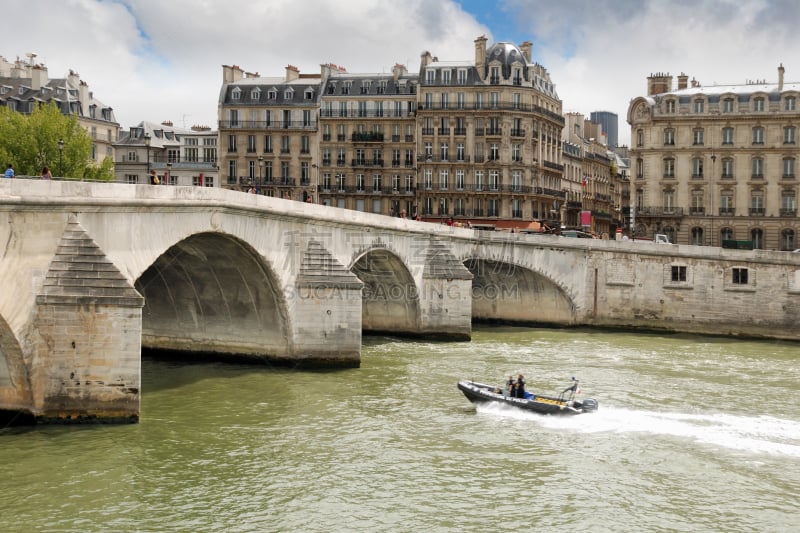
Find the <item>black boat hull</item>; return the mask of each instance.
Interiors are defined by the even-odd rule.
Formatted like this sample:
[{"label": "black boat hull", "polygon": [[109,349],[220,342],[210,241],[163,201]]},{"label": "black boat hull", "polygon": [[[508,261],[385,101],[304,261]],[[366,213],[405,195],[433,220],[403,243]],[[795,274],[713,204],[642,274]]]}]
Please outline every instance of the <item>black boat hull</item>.
[{"label": "black boat hull", "polygon": [[598,404],[595,399],[588,399],[581,401],[570,398],[558,397],[536,394],[531,394],[529,398],[517,398],[505,395],[501,389],[494,386],[466,380],[458,381],[458,388],[473,404],[497,403],[509,405],[522,409],[542,414],[561,415],[575,415],[597,410]]}]

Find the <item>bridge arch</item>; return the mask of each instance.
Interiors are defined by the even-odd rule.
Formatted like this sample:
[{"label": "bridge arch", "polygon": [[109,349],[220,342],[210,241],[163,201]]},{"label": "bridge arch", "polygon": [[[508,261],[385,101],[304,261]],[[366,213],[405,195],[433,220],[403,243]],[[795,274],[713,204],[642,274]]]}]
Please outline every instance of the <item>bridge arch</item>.
[{"label": "bridge arch", "polygon": [[545,274],[524,266],[510,262],[476,257],[471,257],[463,260],[464,266],[473,274],[472,289],[472,320],[493,320],[524,323],[534,323],[558,325],[573,325],[576,319],[575,305],[567,291]]},{"label": "bridge arch", "polygon": [[349,269],[354,274],[364,283],[362,294],[362,330],[372,332],[389,332],[396,334],[418,335],[420,330],[420,310],[419,291],[411,273],[401,258],[395,253],[384,247],[376,247],[358,254]]},{"label": "bridge arch", "polygon": [[22,350],[6,320],[0,316],[0,421],[5,420],[4,411],[10,411],[9,416],[15,416],[13,412],[22,411],[28,411],[31,404],[31,386],[23,358]]},{"label": "bridge arch", "polygon": [[142,313],[142,345],[149,348],[206,354],[226,354],[267,359],[286,357],[289,351],[290,326],[286,298],[278,277],[265,259],[248,243],[231,235],[214,232],[202,232],[190,236],[171,246],[152,263],[135,282],[135,287],[146,301]]}]

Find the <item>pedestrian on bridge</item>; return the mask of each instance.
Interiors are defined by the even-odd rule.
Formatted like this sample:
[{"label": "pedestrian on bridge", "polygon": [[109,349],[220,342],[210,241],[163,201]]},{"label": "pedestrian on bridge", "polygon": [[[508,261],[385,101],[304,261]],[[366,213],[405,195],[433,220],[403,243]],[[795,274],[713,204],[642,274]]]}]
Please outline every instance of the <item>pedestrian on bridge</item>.
[{"label": "pedestrian on bridge", "polygon": [[4,175],[6,179],[7,178],[15,178],[15,174],[12,163],[9,163]]}]

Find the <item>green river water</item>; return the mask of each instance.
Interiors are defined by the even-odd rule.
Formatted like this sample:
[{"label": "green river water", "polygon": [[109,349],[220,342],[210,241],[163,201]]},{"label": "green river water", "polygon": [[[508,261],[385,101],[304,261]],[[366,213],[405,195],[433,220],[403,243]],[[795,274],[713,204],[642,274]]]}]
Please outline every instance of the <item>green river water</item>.
[{"label": "green river water", "polygon": [[[4,473],[0,487],[0,531],[141,532],[176,531],[352,532],[393,531],[500,531],[657,532],[686,531],[769,532],[800,531],[800,348],[798,344],[689,336],[480,326],[469,343],[420,342],[384,337],[365,337],[360,369],[314,372],[264,366],[179,363],[143,359],[142,407],[140,424],[111,426],[46,426],[0,429],[0,451]],[[460,378],[500,384],[509,374],[525,373],[529,390],[551,394],[567,385],[572,375],[581,379],[582,397],[598,398],[599,412],[570,417],[542,416],[500,406],[475,408],[455,387]]]}]

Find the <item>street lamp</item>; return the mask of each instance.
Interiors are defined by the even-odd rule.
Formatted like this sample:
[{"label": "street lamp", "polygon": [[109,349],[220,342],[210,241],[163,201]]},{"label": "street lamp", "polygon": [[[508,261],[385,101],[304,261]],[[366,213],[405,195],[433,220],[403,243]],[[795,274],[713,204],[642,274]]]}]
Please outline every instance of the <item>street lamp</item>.
[{"label": "street lamp", "polygon": [[150,148],[151,138],[149,134],[145,132],[144,137],[144,143],[146,147],[147,151],[147,173],[149,176],[150,172]]},{"label": "street lamp", "polygon": [[263,188],[263,182],[262,178],[263,174],[264,160],[263,156],[259,155],[258,159],[259,173],[259,189]]},{"label": "street lamp", "polygon": [[59,139],[58,143],[59,155],[59,176],[63,178],[63,153],[64,145],[65,143],[63,139]]},{"label": "street lamp", "polygon": [[315,172],[315,179],[312,198],[312,201],[318,201],[320,196],[319,179],[319,168],[316,163],[312,163],[312,167]]}]

